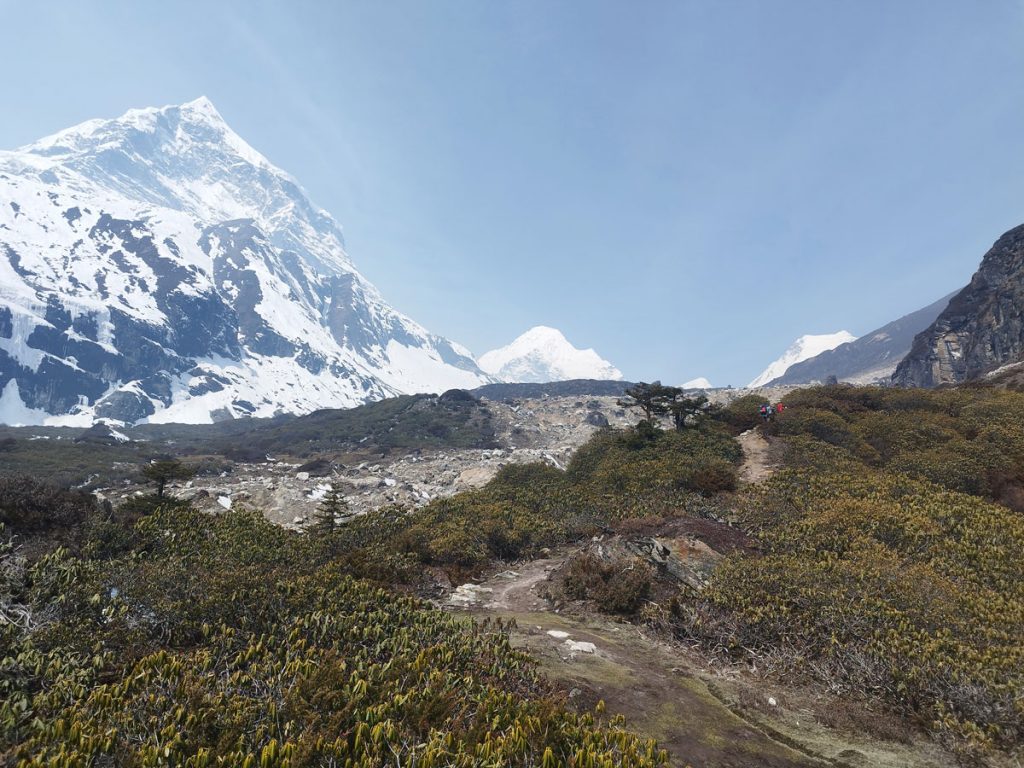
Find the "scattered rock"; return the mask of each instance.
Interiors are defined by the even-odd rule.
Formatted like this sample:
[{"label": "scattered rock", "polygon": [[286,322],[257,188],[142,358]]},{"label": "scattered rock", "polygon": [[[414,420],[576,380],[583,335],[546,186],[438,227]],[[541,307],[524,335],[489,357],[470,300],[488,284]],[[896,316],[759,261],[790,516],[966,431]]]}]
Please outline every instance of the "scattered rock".
[{"label": "scattered rock", "polygon": [[[200,507],[213,511],[221,509],[216,497],[223,494],[239,501],[243,492],[249,495],[245,503],[264,512],[271,521],[290,526],[295,515],[311,516],[321,501],[320,487],[311,487],[310,480],[327,481],[333,474],[344,478],[344,491],[352,516],[395,503],[415,509],[437,498],[486,485],[504,465],[541,462],[564,468],[574,451],[594,434],[595,426],[584,422],[585,413],[576,403],[583,402],[585,410],[605,416],[614,427],[624,427],[634,422],[638,414],[630,413],[614,418],[615,397],[591,396],[582,402],[577,396],[521,400],[514,404],[486,399],[486,407],[492,413],[497,447],[427,449],[368,460],[366,455],[347,461],[348,467],[338,463],[335,456],[313,456],[301,463],[265,463],[265,452],[249,460],[239,456],[230,473],[221,474],[221,479],[205,475],[196,476],[192,491],[179,488],[168,491],[177,498],[188,499],[204,488],[212,497],[200,500]],[[129,484],[126,495],[139,488]]]},{"label": "scattered rock", "polygon": [[597,650],[595,644],[591,642],[579,641],[574,641],[568,638],[563,644],[563,648],[572,655],[576,653],[594,654]]},{"label": "scattered rock", "polygon": [[473,606],[478,605],[484,601],[488,595],[493,594],[493,589],[470,583],[461,585],[456,588],[449,598],[449,603],[453,605],[462,606]]}]

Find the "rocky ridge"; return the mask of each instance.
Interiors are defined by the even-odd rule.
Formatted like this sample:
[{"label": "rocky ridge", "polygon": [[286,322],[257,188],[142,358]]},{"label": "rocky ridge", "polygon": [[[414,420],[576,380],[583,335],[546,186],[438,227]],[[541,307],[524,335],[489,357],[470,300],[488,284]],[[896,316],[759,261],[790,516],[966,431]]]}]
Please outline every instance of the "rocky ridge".
[{"label": "rocky ridge", "polygon": [[898,366],[891,380],[897,385],[929,387],[970,381],[998,368],[1024,360],[1024,224],[1003,234],[984,256],[981,265],[967,286],[950,300],[948,305],[931,325],[915,337],[911,350]]}]

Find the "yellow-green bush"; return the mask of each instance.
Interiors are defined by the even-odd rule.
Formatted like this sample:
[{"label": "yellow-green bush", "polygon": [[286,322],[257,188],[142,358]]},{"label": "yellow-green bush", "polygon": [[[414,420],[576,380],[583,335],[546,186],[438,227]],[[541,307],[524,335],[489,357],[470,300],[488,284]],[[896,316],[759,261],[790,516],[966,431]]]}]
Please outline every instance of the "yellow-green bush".
[{"label": "yellow-green bush", "polygon": [[565,472],[544,464],[508,465],[482,489],[436,500],[406,517],[406,530],[397,536],[403,547],[427,564],[471,570],[492,559],[512,560],[535,554],[540,548],[574,541],[592,534],[615,521],[652,516],[675,516],[702,505],[695,494],[710,495],[735,488],[741,449],[722,426],[707,424],[681,431],[602,431],[577,451]]},{"label": "yellow-green bush", "polygon": [[575,556],[568,561],[560,589],[568,598],[579,600],[593,600],[602,612],[614,614],[632,614],[639,610],[650,595],[655,572],[647,563],[637,558],[623,558],[606,561],[587,551]]},{"label": "yellow-green bush", "polygon": [[1013,747],[1024,735],[1024,516],[985,497],[998,495],[995,481],[1016,482],[1024,453],[1024,397],[984,390],[930,392],[834,387],[794,393],[776,429],[784,438],[787,469],[739,497],[736,520],[760,538],[764,555],[733,555],[717,568],[706,591],[692,604],[685,628],[734,653],[766,655],[825,679],[835,689],[879,697],[919,718],[956,748]]},{"label": "yellow-green bush", "polygon": [[168,507],[140,521],[132,533],[132,549],[121,557],[92,561],[58,549],[28,565],[6,543],[0,552],[4,604],[28,611],[30,621],[0,627],[0,763],[23,766],[209,766],[390,765],[453,766],[565,764],[655,766],[667,759],[652,743],[627,734],[619,720],[569,713],[557,702],[527,656],[512,647],[504,626],[465,622],[420,602],[352,578],[346,572],[345,545],[311,541],[241,511],[214,516]]},{"label": "yellow-green bush", "polygon": [[786,412],[771,429],[782,436],[806,436],[845,449],[851,457],[876,467],[885,467],[928,479],[948,488],[1002,500],[1020,509],[1024,494],[1024,394],[981,388],[971,388],[931,391],[839,386],[815,388],[794,392],[788,399]]}]

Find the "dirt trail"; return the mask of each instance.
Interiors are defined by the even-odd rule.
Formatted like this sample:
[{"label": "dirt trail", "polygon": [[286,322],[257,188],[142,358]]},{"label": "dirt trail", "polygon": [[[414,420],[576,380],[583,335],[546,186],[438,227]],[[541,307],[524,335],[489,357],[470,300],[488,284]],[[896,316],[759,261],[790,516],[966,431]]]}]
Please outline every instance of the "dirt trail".
[{"label": "dirt trail", "polygon": [[593,706],[599,698],[605,701],[609,712],[622,712],[639,732],[656,737],[671,754],[685,756],[685,761],[673,761],[673,765],[786,768],[825,765],[765,735],[724,706],[693,673],[687,660],[677,651],[645,635],[639,627],[596,616],[571,616],[555,613],[537,592],[537,586],[546,580],[551,571],[563,564],[569,553],[534,561],[497,575],[480,586],[482,605],[469,609],[471,613],[513,618],[518,622],[512,638],[519,645],[527,647],[549,677],[564,686],[583,706]]},{"label": "dirt trail", "polygon": [[891,768],[922,768],[952,765],[930,745],[889,743],[837,733],[818,724],[806,700],[772,688],[773,704],[764,684],[751,685],[736,671],[714,672],[693,651],[659,640],[643,628],[599,615],[557,613],[537,591],[551,573],[565,562],[571,553],[563,550],[547,558],[518,565],[491,578],[476,587],[477,604],[455,608],[479,618],[486,616],[517,620],[512,639],[538,659],[545,674],[570,694],[570,700],[581,707],[592,707],[599,698],[605,701],[608,712],[624,714],[631,729],[657,739],[672,754],[672,766],[700,768],[810,768],[814,766],[885,766]]},{"label": "dirt trail", "polygon": [[759,429],[755,428],[740,434],[737,439],[743,448],[744,458],[740,471],[740,480],[745,483],[756,483],[765,480],[776,470],[770,455],[771,445]]},{"label": "dirt trail", "polygon": [[[537,589],[571,557],[572,550],[562,550],[548,557],[517,565],[477,585],[465,585],[454,592],[450,608],[478,617],[514,619],[513,642],[528,649],[546,675],[569,694],[571,704],[588,709],[603,699],[609,713],[624,715],[630,728],[657,741],[671,753],[673,766],[699,768],[806,768],[818,766],[897,768],[952,768],[956,763],[932,743],[905,732],[899,723],[857,705],[846,705],[817,692],[767,683],[741,668],[715,668],[696,651],[661,640],[642,627],[574,608],[560,613]],[[745,454],[740,476],[744,484],[764,481],[776,470],[769,441],[756,428],[737,437]]]}]

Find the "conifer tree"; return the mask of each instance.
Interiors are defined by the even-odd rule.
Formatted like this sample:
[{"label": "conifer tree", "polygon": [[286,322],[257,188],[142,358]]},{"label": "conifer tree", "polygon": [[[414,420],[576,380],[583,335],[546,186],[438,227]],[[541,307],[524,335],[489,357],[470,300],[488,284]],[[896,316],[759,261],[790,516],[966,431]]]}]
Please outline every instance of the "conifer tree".
[{"label": "conifer tree", "polygon": [[168,459],[166,460],[156,460],[144,465],[141,471],[146,479],[156,484],[157,488],[157,497],[162,498],[166,484],[172,480],[187,480],[194,476],[196,471],[194,467],[189,466],[176,459]]},{"label": "conifer tree", "polygon": [[629,388],[624,392],[625,398],[617,401],[621,407],[630,408],[639,408],[644,414],[644,420],[653,426],[657,421],[658,417],[670,413],[672,401],[683,391],[676,387],[662,385],[660,381],[649,383],[640,382]]},{"label": "conifer tree", "polygon": [[332,481],[331,486],[318,506],[314,521],[314,529],[321,533],[331,533],[336,527],[336,519],[345,515],[348,510],[348,503],[337,481]]}]

